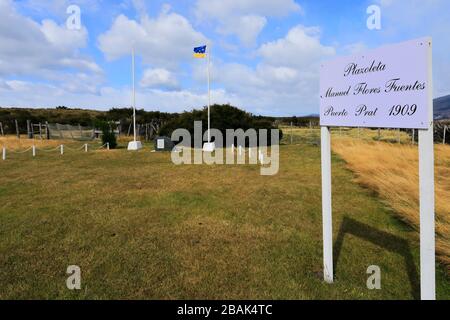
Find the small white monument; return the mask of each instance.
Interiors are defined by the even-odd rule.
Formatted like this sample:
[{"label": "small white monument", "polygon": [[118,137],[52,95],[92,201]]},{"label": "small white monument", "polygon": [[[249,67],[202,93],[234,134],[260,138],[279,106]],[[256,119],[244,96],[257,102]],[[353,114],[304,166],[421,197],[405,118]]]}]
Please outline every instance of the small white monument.
[{"label": "small white monument", "polygon": [[143,147],[141,141],[130,141],[128,145],[128,150],[132,151],[136,151],[142,149]]},{"label": "small white monument", "polygon": [[203,151],[206,152],[214,152],[215,150],[215,143],[213,142],[207,142],[209,143],[205,143],[203,147]]}]

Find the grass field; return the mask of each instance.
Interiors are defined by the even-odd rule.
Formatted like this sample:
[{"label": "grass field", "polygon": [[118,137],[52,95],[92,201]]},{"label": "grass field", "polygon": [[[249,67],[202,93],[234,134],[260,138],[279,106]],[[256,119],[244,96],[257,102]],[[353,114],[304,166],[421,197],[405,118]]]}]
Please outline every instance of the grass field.
[{"label": "grass field", "polygon": [[[35,159],[28,155],[12,155],[0,164],[0,298],[47,299],[216,299],[413,299],[419,296],[419,265],[418,234],[414,229],[396,218],[396,212],[372,191],[355,183],[356,176],[342,159],[334,155],[332,161],[336,283],[330,286],[322,281],[320,149],[316,144],[313,131],[311,138],[300,137],[294,145],[283,145],[280,149],[280,173],[275,176],[260,176],[259,166],[219,166],[193,165],[173,166],[168,153],[151,153],[149,147],[136,153],[119,150],[88,152],[68,152],[64,155],[39,153]],[[65,287],[67,265],[80,265],[82,272],[82,291],[70,291]],[[373,291],[366,289],[366,268],[371,265],[379,265],[382,271],[382,289]],[[438,266],[437,291],[439,299],[450,299],[450,282],[443,266]]]}]

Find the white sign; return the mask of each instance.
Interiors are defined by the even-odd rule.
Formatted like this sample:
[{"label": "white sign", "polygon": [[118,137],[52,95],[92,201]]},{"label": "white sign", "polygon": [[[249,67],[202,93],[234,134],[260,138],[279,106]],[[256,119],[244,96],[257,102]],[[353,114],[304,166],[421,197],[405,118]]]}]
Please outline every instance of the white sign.
[{"label": "white sign", "polygon": [[329,283],[333,283],[334,277],[333,255],[331,165],[331,126],[391,127],[419,129],[419,166],[420,228],[420,241],[421,299],[426,300],[436,299],[435,280],[435,220],[434,159],[432,79],[432,43],[429,37],[383,48],[358,56],[340,59],[322,64],[321,77],[321,157],[322,181],[322,209],[324,280]]},{"label": "white sign", "polygon": [[322,64],[320,72],[320,126],[375,127],[428,129],[431,121],[429,114],[429,94],[430,94],[428,77],[431,66],[431,38],[425,38],[379,48],[359,55],[339,58]]},{"label": "white sign", "polygon": [[157,142],[157,148],[159,149],[163,149],[165,148],[165,144],[164,139],[158,139]]}]

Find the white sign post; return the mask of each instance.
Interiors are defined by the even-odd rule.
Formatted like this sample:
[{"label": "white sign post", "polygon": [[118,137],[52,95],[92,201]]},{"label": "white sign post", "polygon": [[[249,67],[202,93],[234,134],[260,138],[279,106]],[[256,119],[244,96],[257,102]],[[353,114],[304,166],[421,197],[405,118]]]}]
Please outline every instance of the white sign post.
[{"label": "white sign post", "polygon": [[330,126],[419,129],[420,220],[420,255],[421,277],[421,299],[428,300],[435,300],[435,241],[434,196],[434,151],[433,128],[432,69],[432,42],[430,38],[423,38],[380,48],[357,56],[339,58],[322,64],[320,80],[320,113],[321,133],[323,238],[324,278],[326,282],[333,283],[332,221],[331,188],[331,145]]}]

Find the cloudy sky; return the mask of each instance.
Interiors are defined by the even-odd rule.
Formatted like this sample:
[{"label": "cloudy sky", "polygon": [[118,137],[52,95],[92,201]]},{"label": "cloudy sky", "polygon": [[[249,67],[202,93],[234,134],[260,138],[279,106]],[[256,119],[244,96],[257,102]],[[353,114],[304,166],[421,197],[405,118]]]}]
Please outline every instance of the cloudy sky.
[{"label": "cloudy sky", "polygon": [[[361,0],[349,1],[285,0],[185,0],[181,1],[139,0],[0,0],[0,106],[39,107],[54,107],[59,105],[104,110],[114,107],[127,107],[131,101],[131,47],[136,47],[137,108],[174,112],[199,108],[206,104],[206,61],[192,58],[192,47],[210,43],[212,50],[212,100],[216,103],[230,103],[255,114],[286,116],[318,113],[318,66],[321,61],[366,50],[388,43],[393,43],[425,36],[432,36],[434,43],[434,93],[435,97],[450,94],[450,0]],[[380,6],[382,17],[382,30],[371,31],[366,27],[367,7],[373,4]],[[75,30],[67,27],[67,7],[77,5],[81,11],[81,29]]]}]

